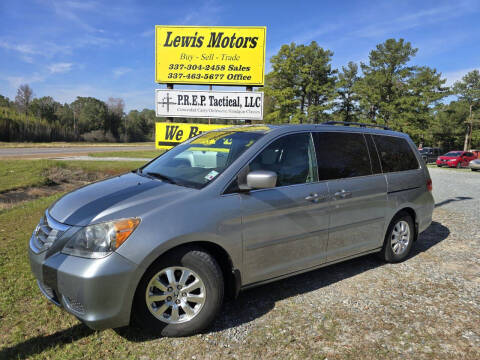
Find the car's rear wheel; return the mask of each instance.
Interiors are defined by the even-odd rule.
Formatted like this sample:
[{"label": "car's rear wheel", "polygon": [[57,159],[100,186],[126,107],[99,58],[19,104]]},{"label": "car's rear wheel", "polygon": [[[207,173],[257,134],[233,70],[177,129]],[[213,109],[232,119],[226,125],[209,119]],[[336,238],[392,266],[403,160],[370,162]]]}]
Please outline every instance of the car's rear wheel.
[{"label": "car's rear wheel", "polygon": [[147,270],[136,291],[132,314],[134,322],[138,325],[163,336],[186,336],[200,332],[211,324],[221,307],[224,293],[223,275],[218,263],[210,254],[199,248],[180,248],[162,257]]},{"label": "car's rear wheel", "polygon": [[384,242],[384,245],[380,254],[385,261],[394,263],[396,262],[400,262],[406,259],[411,249],[413,243],[415,232],[414,222],[411,216],[406,212],[399,212],[392,220],[388,228]]}]

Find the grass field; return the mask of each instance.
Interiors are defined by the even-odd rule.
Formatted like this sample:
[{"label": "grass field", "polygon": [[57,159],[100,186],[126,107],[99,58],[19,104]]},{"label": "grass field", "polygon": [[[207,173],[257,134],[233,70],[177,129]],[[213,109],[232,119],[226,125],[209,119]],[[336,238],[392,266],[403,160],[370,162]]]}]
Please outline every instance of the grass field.
[{"label": "grass field", "polygon": [[109,146],[114,147],[123,146],[150,146],[155,147],[153,142],[126,143],[112,143],[90,142],[47,142],[43,143],[23,142],[0,142],[0,148],[6,148],[45,147],[60,147],[83,146],[87,147],[98,146]]},{"label": "grass field", "polygon": [[136,162],[129,161],[125,162],[81,161],[61,161],[40,159],[38,160],[0,160],[0,193],[7,191],[28,187],[46,185],[50,183],[49,174],[49,170],[57,168],[63,169],[78,170],[92,173],[97,172],[101,172],[107,175],[112,175],[126,172],[139,167],[145,162]]},{"label": "grass field", "polygon": [[88,155],[92,157],[114,157],[135,158],[146,158],[151,159],[158,156],[164,152],[164,150],[139,150],[137,151],[113,151],[101,152],[89,153]]}]

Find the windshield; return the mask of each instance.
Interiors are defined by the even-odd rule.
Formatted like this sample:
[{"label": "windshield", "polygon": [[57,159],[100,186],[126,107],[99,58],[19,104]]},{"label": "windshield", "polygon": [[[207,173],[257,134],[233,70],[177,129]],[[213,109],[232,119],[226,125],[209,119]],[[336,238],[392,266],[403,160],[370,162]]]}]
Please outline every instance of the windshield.
[{"label": "windshield", "polygon": [[461,152],[449,152],[443,156],[453,157],[457,157],[461,155]]},{"label": "windshield", "polygon": [[197,188],[201,188],[213,180],[220,174],[231,164],[247,149],[263,135],[263,132],[223,130],[209,132],[175,147],[141,169],[141,174],[152,176],[175,184]]}]

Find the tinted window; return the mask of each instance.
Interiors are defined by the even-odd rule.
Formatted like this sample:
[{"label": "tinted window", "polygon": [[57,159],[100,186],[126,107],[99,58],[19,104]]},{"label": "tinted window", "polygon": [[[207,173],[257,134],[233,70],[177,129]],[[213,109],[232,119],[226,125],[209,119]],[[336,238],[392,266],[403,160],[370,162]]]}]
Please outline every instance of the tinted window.
[{"label": "tinted window", "polygon": [[285,136],[276,140],[266,147],[249,165],[249,171],[262,170],[273,171],[277,173],[277,186],[283,186],[302,183],[312,182],[317,180],[317,173],[313,143],[309,133],[302,133]]},{"label": "tinted window", "polygon": [[404,138],[389,136],[373,135],[373,136],[381,161],[383,172],[393,172],[417,169],[419,166],[418,162],[409,144]]},{"label": "tinted window", "polygon": [[468,152],[467,151],[464,155],[468,157],[472,157],[473,155],[473,153]]},{"label": "tinted window", "polygon": [[444,155],[442,156],[455,157],[461,156],[462,152],[449,152]]},{"label": "tinted window", "polygon": [[365,139],[363,134],[359,133],[326,132],[322,133],[316,133],[319,180],[325,180],[354,177],[359,176],[371,175],[372,171],[369,156]]}]

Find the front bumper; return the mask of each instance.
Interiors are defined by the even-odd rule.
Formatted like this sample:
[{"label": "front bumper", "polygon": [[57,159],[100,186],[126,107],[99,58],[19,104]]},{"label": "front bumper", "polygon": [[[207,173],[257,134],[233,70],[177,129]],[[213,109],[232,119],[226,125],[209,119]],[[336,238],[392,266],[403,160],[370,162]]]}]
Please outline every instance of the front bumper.
[{"label": "front bumper", "polygon": [[58,252],[48,257],[45,252],[38,254],[29,249],[29,254],[31,269],[38,282],[41,291],[52,302],[74,315],[92,329],[99,330],[124,326],[130,323],[130,312],[139,272],[138,266],[117,253],[113,253],[103,259],[87,259],[63,254]]}]

